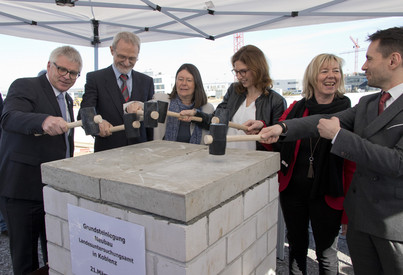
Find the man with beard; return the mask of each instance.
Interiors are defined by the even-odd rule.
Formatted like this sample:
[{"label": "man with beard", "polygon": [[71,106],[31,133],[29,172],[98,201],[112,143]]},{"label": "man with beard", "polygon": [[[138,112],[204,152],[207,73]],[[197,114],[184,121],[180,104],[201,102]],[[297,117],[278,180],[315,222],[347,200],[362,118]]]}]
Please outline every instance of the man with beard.
[{"label": "man with beard", "polygon": [[153,129],[146,129],[142,123],[140,130],[140,136],[136,138],[128,139],[123,131],[112,133],[109,130],[112,126],[123,125],[123,114],[126,112],[134,112],[142,108],[141,102],[145,102],[152,99],[154,92],[154,88],[153,79],[146,75],[132,70],[138,59],[140,47],[140,39],[135,34],[128,32],[121,32],[116,35],[110,48],[111,53],[113,57],[113,64],[106,68],[96,71],[88,73],[86,78],[85,91],[81,104],[81,108],[88,107],[95,107],[98,114],[102,115],[103,121],[100,125],[100,135],[95,137],[94,151],[96,152],[148,141],[153,140]]},{"label": "man with beard", "polygon": [[[357,163],[357,168],[343,205],[349,219],[347,234],[347,241],[354,269],[355,275],[382,274],[403,274],[403,115],[403,26],[378,31],[368,37],[370,42],[367,52],[367,59],[362,68],[366,74],[369,86],[381,88],[382,92],[362,97],[355,107],[330,115],[319,115],[298,119],[286,120],[277,125],[260,130],[265,143],[276,142],[281,134],[284,141],[317,136],[332,140],[331,153]],[[248,124],[251,131],[261,128],[261,123],[250,121]]]}]

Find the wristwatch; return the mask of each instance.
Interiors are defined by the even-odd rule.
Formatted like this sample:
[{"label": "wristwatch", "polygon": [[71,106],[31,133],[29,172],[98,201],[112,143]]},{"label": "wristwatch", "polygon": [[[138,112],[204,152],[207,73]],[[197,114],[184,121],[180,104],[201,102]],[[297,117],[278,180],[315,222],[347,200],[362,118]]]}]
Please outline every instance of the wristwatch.
[{"label": "wristwatch", "polygon": [[276,123],[282,127],[282,134],[281,132],[280,136],[285,136],[288,130],[287,126],[286,124],[282,122],[280,122]]}]

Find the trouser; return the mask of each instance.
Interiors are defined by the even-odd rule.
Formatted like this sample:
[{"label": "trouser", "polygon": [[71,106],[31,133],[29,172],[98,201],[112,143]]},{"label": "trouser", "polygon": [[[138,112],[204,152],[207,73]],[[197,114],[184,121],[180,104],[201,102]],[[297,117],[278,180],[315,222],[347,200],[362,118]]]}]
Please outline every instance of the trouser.
[{"label": "trouser", "polygon": [[3,216],[1,212],[0,213],[0,228],[1,232],[7,231],[7,228],[6,223]]},{"label": "trouser", "polygon": [[354,270],[354,275],[376,275],[403,274],[403,243],[401,242],[393,241],[377,237],[373,235],[356,230],[352,221],[350,221],[348,225],[347,236],[346,238]]},{"label": "trouser", "polygon": [[309,223],[310,221],[315,242],[317,259],[319,263],[319,273],[328,275],[333,274],[338,274],[337,244],[341,221],[342,211],[329,207],[323,198],[314,200],[304,197],[299,194],[287,194],[287,192],[280,192],[280,201],[287,230],[287,237],[289,244],[289,266],[290,274],[307,274],[307,256],[309,244]]},{"label": "trouser", "polygon": [[19,275],[28,274],[39,268],[38,253],[38,240],[41,239],[41,244],[44,262],[47,263],[46,233],[45,232],[45,213],[42,201],[36,201],[15,199],[0,197],[0,210],[3,214],[8,228],[10,245],[10,250],[13,267],[14,275]]}]

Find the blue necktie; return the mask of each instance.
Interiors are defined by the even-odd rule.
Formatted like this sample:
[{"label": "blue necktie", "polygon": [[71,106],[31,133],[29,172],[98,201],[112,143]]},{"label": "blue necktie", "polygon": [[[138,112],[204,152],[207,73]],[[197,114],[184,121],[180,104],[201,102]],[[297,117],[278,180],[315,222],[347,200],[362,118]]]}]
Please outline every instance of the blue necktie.
[{"label": "blue necktie", "polygon": [[[58,102],[63,118],[67,123],[68,120],[66,110],[66,105],[64,95],[63,93],[60,93],[57,97]],[[66,158],[69,158],[70,156],[70,145],[68,139],[68,132],[67,132],[63,135],[65,135],[66,148]]]}]

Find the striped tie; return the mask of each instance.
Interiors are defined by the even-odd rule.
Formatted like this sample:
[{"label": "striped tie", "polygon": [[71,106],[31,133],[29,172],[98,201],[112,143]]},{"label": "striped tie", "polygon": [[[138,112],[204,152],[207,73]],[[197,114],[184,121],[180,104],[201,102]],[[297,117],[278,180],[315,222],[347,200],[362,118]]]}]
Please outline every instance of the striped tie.
[{"label": "striped tie", "polygon": [[123,82],[121,88],[121,92],[126,103],[129,99],[129,94],[128,90],[127,83],[128,76],[124,74],[122,74],[121,73],[120,78],[122,81]]}]

